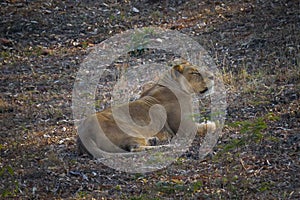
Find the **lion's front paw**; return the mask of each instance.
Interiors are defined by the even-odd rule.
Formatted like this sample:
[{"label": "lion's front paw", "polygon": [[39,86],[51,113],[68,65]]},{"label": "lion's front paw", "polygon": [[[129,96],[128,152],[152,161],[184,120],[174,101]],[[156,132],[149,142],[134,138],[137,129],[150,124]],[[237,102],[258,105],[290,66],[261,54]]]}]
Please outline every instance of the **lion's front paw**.
[{"label": "lion's front paw", "polygon": [[201,136],[205,136],[207,132],[208,133],[212,133],[216,131],[216,126],[215,122],[207,121],[208,122],[203,122],[199,124],[197,124],[197,134]]}]

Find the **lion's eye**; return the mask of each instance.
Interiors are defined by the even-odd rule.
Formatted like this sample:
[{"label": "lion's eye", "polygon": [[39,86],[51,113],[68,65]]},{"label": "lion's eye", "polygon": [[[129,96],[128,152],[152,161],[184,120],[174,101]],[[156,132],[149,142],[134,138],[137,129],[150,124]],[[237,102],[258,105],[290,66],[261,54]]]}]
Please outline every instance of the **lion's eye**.
[{"label": "lion's eye", "polygon": [[200,73],[195,71],[196,72],[191,72],[192,75],[195,75],[200,76]]}]

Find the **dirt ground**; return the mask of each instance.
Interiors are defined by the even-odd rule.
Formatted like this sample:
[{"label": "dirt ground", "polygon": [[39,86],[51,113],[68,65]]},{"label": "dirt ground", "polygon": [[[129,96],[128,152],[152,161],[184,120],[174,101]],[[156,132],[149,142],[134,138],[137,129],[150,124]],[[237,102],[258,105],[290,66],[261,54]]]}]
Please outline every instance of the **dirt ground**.
[{"label": "dirt ground", "polygon": [[[0,191],[2,198],[21,199],[221,199],[300,199],[300,29],[300,4],[298,0],[249,1],[222,1],[172,0],[166,1],[136,0],[116,1],[112,0],[100,1],[32,1],[11,0],[0,2],[0,80],[0,117],[1,121],[0,154]],[[167,168],[155,172],[143,174],[128,174],[111,169],[84,156],[78,156],[76,150],[76,134],[71,106],[73,84],[80,64],[93,46],[116,34],[129,29],[149,26],[154,26],[177,30],[191,37],[201,44],[213,58],[222,74],[227,94],[227,117],[223,133],[212,153],[203,160],[194,155],[192,149]]]}]

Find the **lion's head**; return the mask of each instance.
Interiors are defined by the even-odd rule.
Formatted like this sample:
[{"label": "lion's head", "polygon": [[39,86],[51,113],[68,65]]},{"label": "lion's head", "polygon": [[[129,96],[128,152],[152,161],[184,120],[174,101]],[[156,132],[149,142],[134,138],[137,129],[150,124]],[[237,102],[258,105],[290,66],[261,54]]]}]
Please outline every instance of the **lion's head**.
[{"label": "lion's head", "polygon": [[185,91],[191,93],[199,93],[203,94],[204,93],[211,92],[213,88],[214,82],[214,78],[212,73],[206,70],[199,71],[196,66],[194,66],[190,63],[184,60],[179,60],[174,64],[172,69],[171,72],[172,79],[173,79],[180,83],[180,87]]}]

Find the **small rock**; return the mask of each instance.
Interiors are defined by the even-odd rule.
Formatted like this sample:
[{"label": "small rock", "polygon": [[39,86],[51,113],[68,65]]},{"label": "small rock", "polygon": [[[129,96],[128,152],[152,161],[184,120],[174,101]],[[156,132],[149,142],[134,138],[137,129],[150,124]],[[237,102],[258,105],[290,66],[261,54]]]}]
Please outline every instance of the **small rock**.
[{"label": "small rock", "polygon": [[137,8],[133,7],[132,10],[133,12],[138,13],[140,12]]}]

